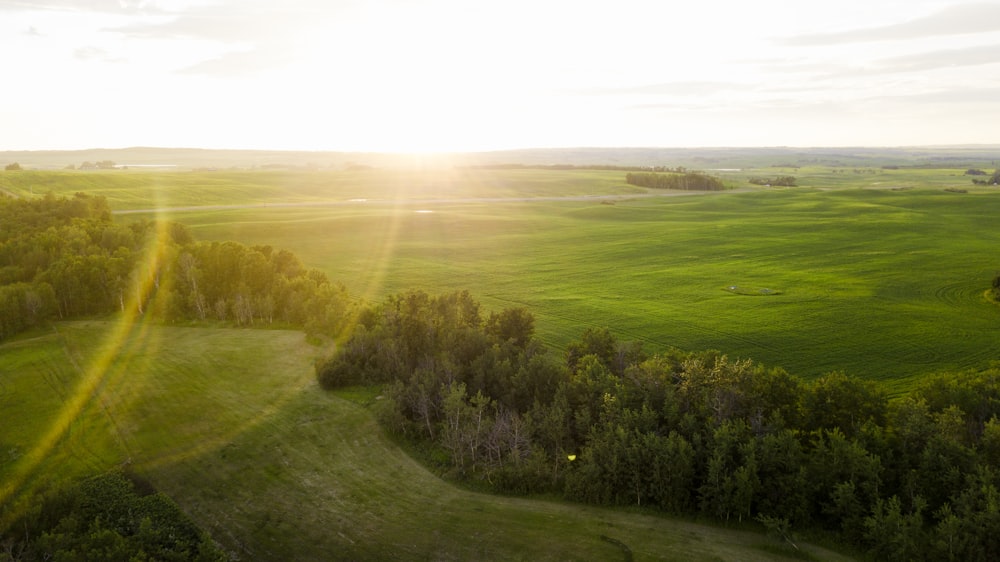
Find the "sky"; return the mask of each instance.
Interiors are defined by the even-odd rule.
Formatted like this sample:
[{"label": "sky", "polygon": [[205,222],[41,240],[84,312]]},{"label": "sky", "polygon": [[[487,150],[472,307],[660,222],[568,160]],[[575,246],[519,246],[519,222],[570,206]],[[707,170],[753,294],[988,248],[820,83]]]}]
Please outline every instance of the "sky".
[{"label": "sky", "polygon": [[1000,2],[905,0],[617,0],[613,2],[527,0],[0,0],[0,49],[4,53],[0,86],[0,150],[56,150],[142,146],[253,149],[415,152],[494,150],[537,147],[898,146],[1000,143]]}]

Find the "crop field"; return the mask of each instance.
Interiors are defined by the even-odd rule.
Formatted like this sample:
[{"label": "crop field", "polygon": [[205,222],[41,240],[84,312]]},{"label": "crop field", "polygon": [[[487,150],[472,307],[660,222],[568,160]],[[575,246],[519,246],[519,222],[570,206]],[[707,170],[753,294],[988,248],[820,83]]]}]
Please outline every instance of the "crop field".
[{"label": "crop field", "polygon": [[1000,310],[983,297],[998,269],[996,255],[1000,234],[991,224],[1000,211],[1000,194],[853,190],[759,192],[601,202],[580,201],[476,203],[259,211],[237,211],[179,216],[201,239],[230,239],[287,247],[369,300],[413,287],[433,292],[468,289],[490,307],[525,305],[536,315],[539,333],[556,348],[575,338],[588,326],[607,326],[621,338],[645,341],[648,348],[713,349],[783,367],[806,378],[834,370],[899,383],[928,372],[981,365],[995,356],[1000,326]]},{"label": "crop field", "polygon": [[[0,483],[6,515],[26,507],[23,493],[72,477],[124,466],[167,494],[229,550],[243,559],[352,560],[421,559],[444,560],[494,559],[513,560],[623,560],[623,543],[637,560],[787,560],[780,543],[761,534],[701,525],[681,520],[546,501],[498,497],[474,493],[450,486],[423,468],[383,435],[369,409],[375,397],[355,392],[353,401],[319,390],[310,363],[317,352],[299,332],[132,325],[110,320],[60,323],[57,331],[37,332],[0,345],[1,401],[7,423],[0,427]],[[801,545],[816,561],[846,559],[815,546]]]},{"label": "crop field", "polygon": [[[961,169],[774,168],[721,172],[736,191],[702,194],[656,193],[624,184],[620,171],[520,169],[316,172],[60,173],[48,185],[65,193],[102,185],[98,178],[112,178],[102,192],[118,211],[161,208],[159,215],[186,223],[200,240],[234,240],[291,249],[308,265],[345,284],[356,297],[376,301],[388,294],[413,288],[433,293],[467,289],[489,309],[523,304],[535,314],[538,335],[558,350],[588,327],[607,327],[621,339],[643,341],[648,352],[673,347],[689,350],[716,349],[735,357],[748,357],[807,378],[836,370],[884,382],[890,391],[903,391],[916,379],[931,372],[979,367],[997,358],[1000,308],[983,297],[998,269],[1000,190],[973,185]],[[797,174],[799,188],[748,188],[747,178]],[[120,215],[121,221],[154,216],[146,212]],[[5,188],[23,194],[29,180]]]}]

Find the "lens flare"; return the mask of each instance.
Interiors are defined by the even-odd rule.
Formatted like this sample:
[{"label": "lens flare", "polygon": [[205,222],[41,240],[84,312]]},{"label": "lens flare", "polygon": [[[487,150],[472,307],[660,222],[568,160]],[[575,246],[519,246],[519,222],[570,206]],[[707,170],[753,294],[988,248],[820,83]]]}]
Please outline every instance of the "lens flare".
[{"label": "lens flare", "polygon": [[[11,471],[10,476],[0,489],[0,504],[6,504],[32,476],[57,445],[64,440],[83,410],[94,401],[102,407],[103,390],[111,381],[111,374],[119,378],[124,374],[122,369],[112,369],[123,350],[125,343],[136,336],[131,335],[139,324],[138,340],[143,341],[146,328],[140,322],[144,305],[155,295],[166,253],[166,234],[163,222],[158,222],[155,233],[140,265],[131,288],[123,300],[123,311],[105,342],[91,360],[84,365],[79,363],[74,353],[63,340],[67,355],[81,375],[75,387],[48,429],[28,452],[20,458]],[[120,441],[121,445],[127,451],[125,443]]]}]

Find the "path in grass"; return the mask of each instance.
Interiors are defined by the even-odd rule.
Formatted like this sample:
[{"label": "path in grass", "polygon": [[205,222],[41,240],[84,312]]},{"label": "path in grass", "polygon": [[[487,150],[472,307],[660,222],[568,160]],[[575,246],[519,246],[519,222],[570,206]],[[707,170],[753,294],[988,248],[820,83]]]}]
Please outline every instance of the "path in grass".
[{"label": "path in grass", "polygon": [[[441,482],[385,438],[367,408],[321,391],[314,383],[310,362],[317,351],[297,332],[140,326],[119,338],[112,322],[89,321],[60,324],[58,335],[0,345],[0,378],[4,402],[36,405],[19,411],[21,423],[0,428],[0,440],[8,449],[27,450],[92,365],[105,364],[92,407],[85,407],[65,440],[93,447],[99,461],[86,460],[57,446],[36,468],[35,479],[91,472],[98,467],[128,466],[168,494],[229,549],[244,559],[263,560],[416,560],[623,560],[623,550],[604,536],[627,545],[636,560],[782,560],[780,546],[763,536],[656,517],[554,502],[507,498],[471,493]],[[4,479],[17,470],[18,460],[0,460],[0,474]],[[829,551],[808,547],[816,559],[843,559]],[[66,352],[76,355],[80,369],[65,368]],[[55,378],[42,376],[57,366]]]}]

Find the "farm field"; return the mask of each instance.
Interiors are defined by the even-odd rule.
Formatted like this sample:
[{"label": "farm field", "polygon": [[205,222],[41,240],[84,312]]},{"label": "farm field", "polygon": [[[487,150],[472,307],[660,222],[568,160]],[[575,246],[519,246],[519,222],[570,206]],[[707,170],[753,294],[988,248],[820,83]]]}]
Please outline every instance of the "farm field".
[{"label": "farm field", "polygon": [[[239,241],[291,249],[307,264],[344,283],[354,295],[372,300],[415,287],[433,293],[466,289],[490,308],[524,305],[536,315],[538,334],[558,349],[590,327],[608,326],[619,338],[643,341],[649,352],[673,346],[688,350],[717,349],[734,357],[748,357],[807,378],[836,370],[883,381],[890,391],[904,391],[912,381],[931,372],[979,367],[994,359],[1000,309],[983,297],[998,268],[994,257],[1000,234],[992,225],[1000,209],[1000,191],[972,185],[962,169],[804,168],[754,169],[720,172],[738,191],[674,197],[623,184],[623,172],[590,170],[371,170],[340,172],[57,173],[46,185],[61,194],[100,185],[115,210],[171,208],[158,214],[188,224],[198,239]],[[799,188],[747,188],[746,179],[797,173]],[[154,216],[142,212],[120,215],[120,221]],[[28,180],[5,188],[23,194]]]},{"label": "farm field", "polygon": [[[694,524],[685,521],[556,502],[497,497],[467,492],[445,483],[420,466],[384,436],[367,406],[371,400],[355,394],[353,402],[318,389],[310,363],[317,352],[299,332],[132,325],[112,319],[68,322],[0,344],[0,372],[5,373],[0,397],[6,418],[20,421],[0,428],[0,491],[6,510],[24,509],[23,494],[58,481],[123,466],[171,496],[194,519],[240,559],[333,559],[376,560],[395,559],[622,560],[622,549],[601,536],[626,544],[636,560],[785,560],[779,543],[760,534]],[[817,547],[801,545],[815,560],[843,560],[842,556]]]},{"label": "farm field", "polygon": [[490,307],[525,305],[536,315],[540,336],[558,348],[577,337],[587,326],[607,326],[622,338],[645,341],[648,348],[713,349],[783,367],[806,378],[834,370],[895,383],[938,370],[977,366],[994,357],[1000,311],[983,297],[998,267],[993,261],[1000,234],[989,225],[1000,210],[1000,195],[854,190],[849,192],[784,192],[711,195],[602,203],[574,202],[443,204],[426,209],[369,206],[363,212],[353,209],[242,211],[179,217],[202,239],[230,239],[286,247],[369,300],[414,287],[434,292],[469,289]]}]

